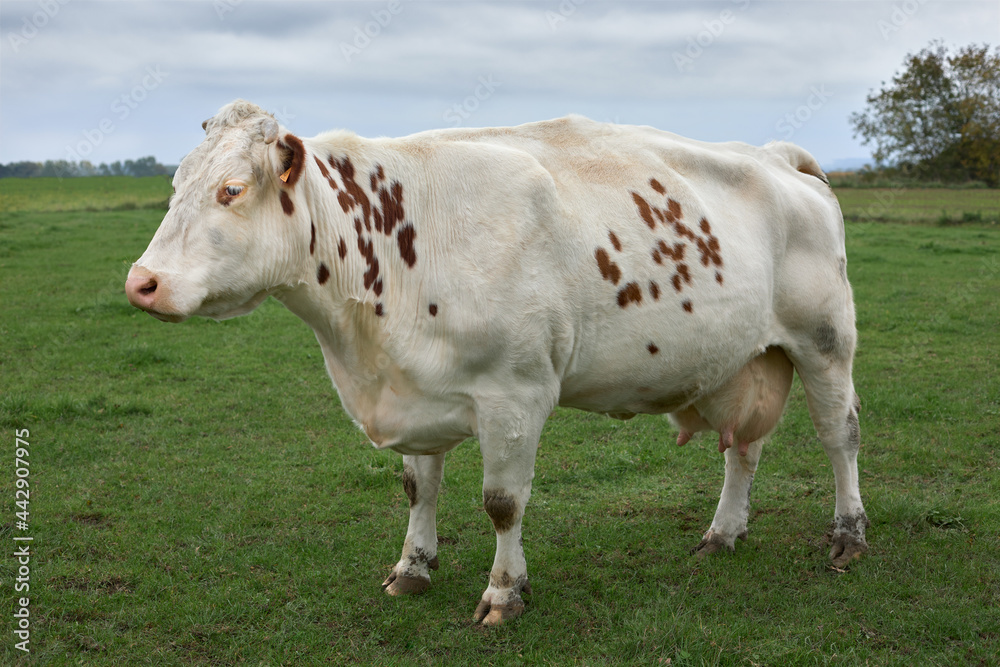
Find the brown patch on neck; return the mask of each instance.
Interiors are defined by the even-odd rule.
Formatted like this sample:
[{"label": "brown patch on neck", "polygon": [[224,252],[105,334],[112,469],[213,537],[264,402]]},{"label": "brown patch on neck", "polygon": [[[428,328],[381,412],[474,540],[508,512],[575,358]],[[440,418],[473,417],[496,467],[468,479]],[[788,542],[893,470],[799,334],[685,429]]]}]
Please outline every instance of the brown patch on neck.
[{"label": "brown patch on neck", "polygon": [[294,205],[286,191],[282,190],[280,193],[280,200],[283,212],[287,215],[292,215],[294,212]]},{"label": "brown patch on neck", "polygon": [[397,241],[399,248],[401,257],[409,267],[413,267],[417,259],[414,247],[415,231],[412,225],[407,224],[400,228],[397,237]]}]

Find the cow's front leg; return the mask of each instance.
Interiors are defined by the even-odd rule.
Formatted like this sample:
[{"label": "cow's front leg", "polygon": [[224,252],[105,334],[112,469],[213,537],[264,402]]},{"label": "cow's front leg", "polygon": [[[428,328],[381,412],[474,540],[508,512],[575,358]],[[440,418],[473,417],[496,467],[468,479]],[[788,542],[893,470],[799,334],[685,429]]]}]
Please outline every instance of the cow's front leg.
[{"label": "cow's front leg", "polygon": [[738,453],[741,447],[733,446],[725,450],[725,480],[715,516],[709,529],[694,550],[699,557],[722,550],[734,551],[736,538],[746,540],[752,483],[762,449],[761,440],[749,444],[745,455]]},{"label": "cow's front leg", "polygon": [[430,570],[438,569],[436,525],[436,504],[443,471],[445,454],[404,457],[403,487],[410,504],[409,522],[401,558],[382,585],[384,590],[391,595],[422,592],[430,586]]},{"label": "cow's front leg", "polygon": [[475,620],[487,625],[496,625],[507,619],[515,618],[524,612],[524,603],[520,594],[530,591],[521,535],[522,519],[530,494],[538,441],[545,417],[525,419],[521,417],[480,423],[480,441],[484,464],[483,506],[496,531],[497,545],[488,585],[475,612]]}]

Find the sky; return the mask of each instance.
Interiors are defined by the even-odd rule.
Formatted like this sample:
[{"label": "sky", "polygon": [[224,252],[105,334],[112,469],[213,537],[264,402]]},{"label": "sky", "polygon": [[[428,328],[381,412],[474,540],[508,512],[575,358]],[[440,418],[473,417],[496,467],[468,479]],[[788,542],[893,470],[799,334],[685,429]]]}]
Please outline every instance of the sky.
[{"label": "sky", "polygon": [[871,149],[854,138],[848,116],[864,108],[866,95],[900,70],[906,56],[938,40],[955,47],[972,43],[1000,45],[1000,3],[995,0],[785,0],[660,1],[564,0],[507,1],[407,0],[277,2],[261,0],[144,0],[97,2],[85,0],[3,1],[0,5],[0,162],[60,160],[107,162],[153,156],[163,164],[176,164],[204,138],[200,123],[233,99],[245,98],[274,113],[284,126],[302,137],[341,127],[365,136],[398,136],[437,127],[510,125],[577,113],[602,121],[649,125],[705,141],[738,140],[756,144],[782,138],[804,146],[828,169],[869,159]]}]

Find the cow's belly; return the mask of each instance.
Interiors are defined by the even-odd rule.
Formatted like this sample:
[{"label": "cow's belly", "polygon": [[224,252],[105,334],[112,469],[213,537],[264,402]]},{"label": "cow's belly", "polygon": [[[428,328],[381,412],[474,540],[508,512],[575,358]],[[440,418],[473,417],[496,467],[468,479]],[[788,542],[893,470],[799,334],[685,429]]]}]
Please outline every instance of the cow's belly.
[{"label": "cow's belly", "polygon": [[719,388],[750,360],[763,352],[774,341],[769,289],[743,290],[737,299],[700,299],[700,308],[687,312],[664,301],[622,309],[597,312],[583,319],[579,328],[572,359],[561,381],[560,405],[618,416],[640,413],[659,414],[677,411]]}]

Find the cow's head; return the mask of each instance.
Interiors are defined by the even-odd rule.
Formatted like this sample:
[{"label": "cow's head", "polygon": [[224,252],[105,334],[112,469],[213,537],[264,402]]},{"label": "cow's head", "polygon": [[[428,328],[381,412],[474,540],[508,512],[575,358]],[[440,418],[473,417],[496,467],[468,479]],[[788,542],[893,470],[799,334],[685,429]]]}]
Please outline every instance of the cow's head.
[{"label": "cow's head", "polygon": [[293,202],[295,187],[304,169],[304,148],[298,138],[283,131],[275,119],[253,104],[240,100],[223,107],[216,116],[202,123],[207,135],[202,143],[183,159],[173,179],[174,191],[168,212],[145,252],[131,268],[126,283],[127,298],[135,306],[164,321],[179,322],[193,315],[222,319],[248,313],[259,305],[275,288],[294,283],[303,248],[309,248],[309,225],[302,222]]}]

